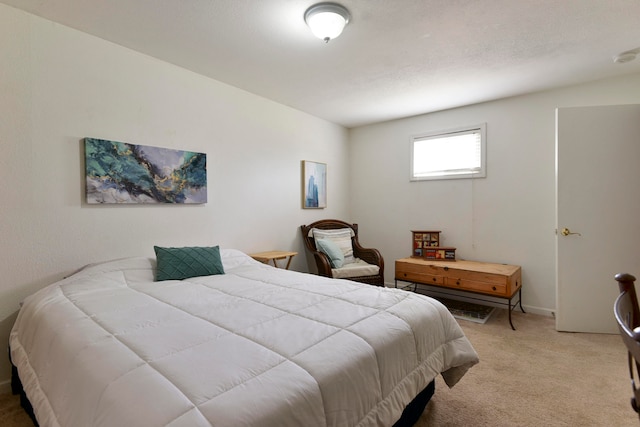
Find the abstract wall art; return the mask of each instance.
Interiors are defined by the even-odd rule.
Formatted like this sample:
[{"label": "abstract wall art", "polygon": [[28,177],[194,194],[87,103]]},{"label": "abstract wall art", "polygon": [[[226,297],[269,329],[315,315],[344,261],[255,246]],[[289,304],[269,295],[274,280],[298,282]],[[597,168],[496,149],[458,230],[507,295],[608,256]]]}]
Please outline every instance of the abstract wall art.
[{"label": "abstract wall art", "polygon": [[302,187],[302,207],[305,209],[317,209],[326,208],[327,204],[327,164],[315,162],[306,160],[302,162],[302,176],[303,180]]},{"label": "abstract wall art", "polygon": [[148,146],[91,138],[84,138],[86,181],[86,199],[88,204],[148,204],[157,203],[202,204],[207,202],[207,187],[206,154],[194,152]]}]

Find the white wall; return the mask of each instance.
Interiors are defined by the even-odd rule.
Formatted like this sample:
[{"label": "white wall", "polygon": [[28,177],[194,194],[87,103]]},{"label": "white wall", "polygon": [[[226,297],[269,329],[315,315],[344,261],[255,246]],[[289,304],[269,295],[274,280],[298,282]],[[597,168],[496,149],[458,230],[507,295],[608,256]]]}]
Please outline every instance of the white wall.
[{"label": "white wall", "polygon": [[[359,222],[362,234],[370,245],[380,248],[385,258],[385,279],[388,284],[394,281],[394,260],[411,255],[411,229],[442,230],[443,245],[457,247],[457,258],[521,265],[523,274],[523,305],[531,311],[547,315],[555,310],[555,227],[555,109],[559,107],[640,103],[640,73],[552,91],[507,99],[352,129],[350,133],[351,193],[351,216]],[[477,124],[487,122],[487,175],[486,179],[409,182],[410,137],[424,132]]]},{"label": "white wall", "polygon": [[[307,267],[298,226],[326,217],[348,218],[348,189],[342,184],[348,180],[347,131],[341,127],[121,47],[0,4],[0,292],[0,342],[5,344],[22,298],[88,263],[128,256],[153,256],[153,246],[219,245],[249,252],[276,249],[300,251],[291,268],[305,272]],[[82,138],[86,136],[208,153],[208,204],[196,206],[91,206],[84,204]],[[328,208],[323,210],[301,210],[301,159],[328,163]],[[0,356],[0,386],[10,377],[8,358]]]}]

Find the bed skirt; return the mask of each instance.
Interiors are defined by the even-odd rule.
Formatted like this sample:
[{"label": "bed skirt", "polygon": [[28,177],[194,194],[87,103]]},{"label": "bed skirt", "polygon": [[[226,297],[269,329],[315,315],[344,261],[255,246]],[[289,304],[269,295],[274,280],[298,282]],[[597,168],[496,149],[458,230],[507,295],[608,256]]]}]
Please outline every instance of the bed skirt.
[{"label": "bed skirt", "polygon": [[405,408],[400,419],[395,423],[393,427],[409,427],[414,425],[418,420],[422,414],[426,406],[435,392],[435,379],[428,384],[426,388],[415,397]]},{"label": "bed skirt", "polygon": [[35,427],[39,427],[36,419],[34,413],[32,406],[25,393],[20,379],[18,373],[16,366],[12,363],[11,358],[11,353],[9,348],[9,360],[11,363],[11,385],[12,395],[20,395],[20,403],[22,407],[29,416],[33,422]]}]

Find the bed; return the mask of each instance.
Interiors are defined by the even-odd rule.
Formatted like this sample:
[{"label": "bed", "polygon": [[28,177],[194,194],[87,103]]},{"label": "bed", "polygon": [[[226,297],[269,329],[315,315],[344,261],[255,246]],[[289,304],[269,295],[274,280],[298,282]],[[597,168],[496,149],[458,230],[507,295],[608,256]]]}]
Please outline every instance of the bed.
[{"label": "bed", "polygon": [[127,258],[91,265],[25,299],[10,335],[10,357],[22,388],[40,426],[261,426],[390,426],[403,421],[403,411],[418,395],[425,403],[439,374],[450,388],[478,361],[478,356],[453,317],[442,304],[431,298],[397,289],[375,287],[346,280],[333,279],[276,268],[258,262],[236,249],[218,250],[224,273],[156,282],[159,258]]}]

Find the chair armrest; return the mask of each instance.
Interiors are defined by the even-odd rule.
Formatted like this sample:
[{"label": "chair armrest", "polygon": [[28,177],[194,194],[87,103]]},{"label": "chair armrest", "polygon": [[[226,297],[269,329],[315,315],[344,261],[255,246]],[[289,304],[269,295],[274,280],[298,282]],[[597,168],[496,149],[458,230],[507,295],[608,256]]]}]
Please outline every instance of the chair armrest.
[{"label": "chair armrest", "polygon": [[318,275],[331,278],[332,276],[332,268],[329,259],[327,255],[319,251],[313,251],[313,255],[315,259],[318,270]]}]

